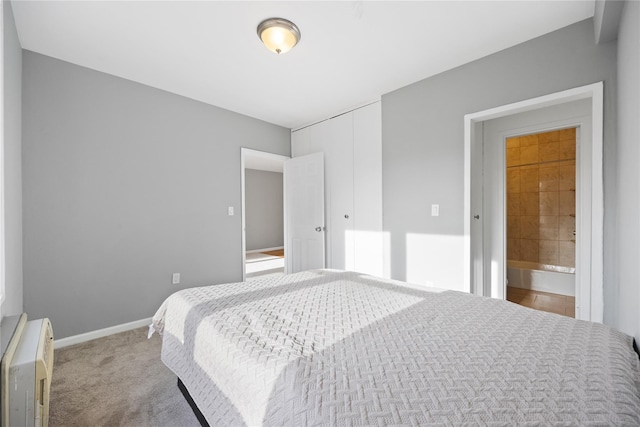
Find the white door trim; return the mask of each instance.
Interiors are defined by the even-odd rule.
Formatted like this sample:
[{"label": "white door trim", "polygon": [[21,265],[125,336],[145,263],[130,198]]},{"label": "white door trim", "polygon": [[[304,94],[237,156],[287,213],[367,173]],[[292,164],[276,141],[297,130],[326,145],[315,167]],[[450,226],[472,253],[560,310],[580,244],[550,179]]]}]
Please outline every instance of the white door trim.
[{"label": "white door trim", "polygon": [[[466,291],[482,295],[484,291],[483,287],[476,284],[479,276],[474,273],[473,264],[477,254],[472,253],[472,228],[473,214],[471,210],[471,160],[472,145],[476,142],[475,128],[478,123],[488,120],[582,99],[591,99],[592,145],[591,172],[592,176],[591,195],[591,224],[589,228],[591,235],[591,250],[582,252],[590,252],[590,262],[581,264],[591,266],[585,269],[580,286],[587,286],[587,296],[583,293],[585,303],[580,304],[580,312],[575,314],[577,318],[602,323],[604,307],[603,300],[603,213],[604,209],[603,186],[603,82],[592,84],[465,115],[464,120],[464,263],[464,278]],[[474,245],[475,251],[483,246]]]},{"label": "white door trim", "polygon": [[[246,281],[246,234],[245,201],[245,165],[247,157],[260,157],[264,159],[281,161],[284,165],[284,161],[290,158],[290,157],[262,151],[241,147],[241,160],[240,164],[241,178],[241,242],[242,256],[242,281]],[[283,212],[284,217],[284,235],[286,240],[287,232],[286,212]],[[287,254],[285,252],[285,264]]]}]

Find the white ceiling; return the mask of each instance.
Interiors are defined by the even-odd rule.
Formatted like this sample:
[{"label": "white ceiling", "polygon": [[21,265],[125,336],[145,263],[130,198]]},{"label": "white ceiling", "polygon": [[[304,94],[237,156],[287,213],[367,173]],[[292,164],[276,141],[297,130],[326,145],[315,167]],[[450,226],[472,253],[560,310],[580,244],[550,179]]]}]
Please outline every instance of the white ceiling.
[{"label": "white ceiling", "polygon": [[[595,0],[547,1],[293,1],[287,2],[241,1],[40,1],[12,0],[20,42],[23,48],[128,79],[290,128],[296,128],[334,115],[378,98],[382,95],[411,83],[593,16]],[[267,17],[281,17],[294,21],[301,30],[301,41],[292,51],[279,56],[267,50],[256,35],[257,24]]]}]

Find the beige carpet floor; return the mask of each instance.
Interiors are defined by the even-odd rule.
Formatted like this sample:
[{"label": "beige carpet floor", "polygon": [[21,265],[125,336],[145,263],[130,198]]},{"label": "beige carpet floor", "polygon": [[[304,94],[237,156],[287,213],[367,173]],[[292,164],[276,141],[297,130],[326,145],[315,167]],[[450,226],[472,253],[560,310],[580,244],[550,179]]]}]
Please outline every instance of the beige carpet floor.
[{"label": "beige carpet floor", "polygon": [[140,328],[54,351],[54,365],[51,394],[49,427],[78,426],[85,427],[109,426],[154,427],[174,426],[187,427],[200,425],[188,404],[177,387],[177,378],[160,360],[160,338],[157,334],[148,340],[146,336],[148,328]]}]

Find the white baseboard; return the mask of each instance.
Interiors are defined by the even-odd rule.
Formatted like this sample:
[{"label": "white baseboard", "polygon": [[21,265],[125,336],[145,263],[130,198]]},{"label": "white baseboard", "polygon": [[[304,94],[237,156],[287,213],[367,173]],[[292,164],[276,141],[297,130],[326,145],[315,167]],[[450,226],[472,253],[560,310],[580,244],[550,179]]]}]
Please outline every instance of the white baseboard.
[{"label": "white baseboard", "polygon": [[86,342],[95,339],[100,338],[114,334],[131,330],[150,325],[153,318],[148,318],[114,326],[65,338],[54,340],[54,348],[58,349],[69,346]]},{"label": "white baseboard", "polygon": [[279,250],[284,249],[284,246],[280,246],[278,247],[266,248],[262,249],[252,250],[247,250],[246,253],[257,253],[269,251]]}]

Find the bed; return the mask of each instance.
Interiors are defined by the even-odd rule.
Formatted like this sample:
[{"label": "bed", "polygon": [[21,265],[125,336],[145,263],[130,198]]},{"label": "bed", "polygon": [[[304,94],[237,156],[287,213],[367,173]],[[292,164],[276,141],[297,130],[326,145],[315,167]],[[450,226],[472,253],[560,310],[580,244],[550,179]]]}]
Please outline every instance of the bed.
[{"label": "bed", "polygon": [[606,326],[533,310],[503,301],[451,291],[440,291],[351,272],[318,270],[252,281],[180,290],[164,301],[153,318],[153,328],[162,335],[161,360],[176,374],[209,425],[246,425],[250,426],[484,424],[640,425],[640,362],[631,337]]}]

